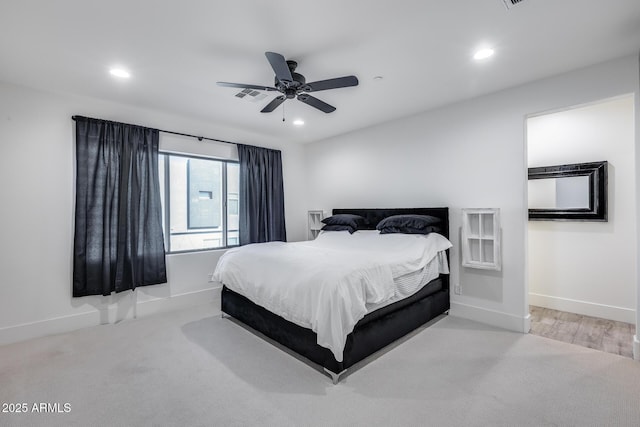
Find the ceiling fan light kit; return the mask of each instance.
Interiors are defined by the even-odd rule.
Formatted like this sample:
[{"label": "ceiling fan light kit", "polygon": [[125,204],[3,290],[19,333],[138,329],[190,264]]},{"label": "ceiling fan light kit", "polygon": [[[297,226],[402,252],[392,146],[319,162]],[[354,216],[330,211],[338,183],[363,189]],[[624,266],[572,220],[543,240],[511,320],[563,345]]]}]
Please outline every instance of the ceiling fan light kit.
[{"label": "ceiling fan light kit", "polygon": [[336,110],[336,108],[315,97],[308,94],[310,92],[315,92],[339,88],[357,86],[359,80],[353,75],[307,83],[305,77],[301,74],[295,72],[298,65],[296,61],[291,60],[287,60],[280,54],[273,52],[265,52],[265,55],[271,66],[275,74],[274,83],[274,87],[248,84],[221,82],[217,82],[218,86],[246,89],[251,89],[269,91],[277,91],[283,94],[276,97],[261,110],[262,113],[268,113],[273,111],[286,100],[295,98],[300,101],[325,113],[330,113]]}]

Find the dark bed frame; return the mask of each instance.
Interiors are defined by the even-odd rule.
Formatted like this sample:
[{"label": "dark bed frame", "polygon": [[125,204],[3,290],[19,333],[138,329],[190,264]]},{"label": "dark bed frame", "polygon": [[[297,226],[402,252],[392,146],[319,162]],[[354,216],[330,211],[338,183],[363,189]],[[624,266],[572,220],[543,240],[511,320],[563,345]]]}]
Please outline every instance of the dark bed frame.
[{"label": "dark bed frame", "polygon": [[[245,297],[223,286],[221,298],[221,311],[225,313],[307,359],[321,366],[332,378],[335,384],[350,367],[443,313],[449,309],[449,275],[441,275],[410,297],[396,302],[368,314],[359,321],[347,338],[342,362],[337,362],[329,349],[318,345],[316,333],[311,330],[292,323],[256,304]],[[374,229],[380,220],[392,215],[409,214],[431,215],[441,219],[441,234],[449,238],[448,208],[403,208],[401,209],[334,209],[333,214],[350,213],[360,215],[368,219],[370,225],[365,228]]]}]

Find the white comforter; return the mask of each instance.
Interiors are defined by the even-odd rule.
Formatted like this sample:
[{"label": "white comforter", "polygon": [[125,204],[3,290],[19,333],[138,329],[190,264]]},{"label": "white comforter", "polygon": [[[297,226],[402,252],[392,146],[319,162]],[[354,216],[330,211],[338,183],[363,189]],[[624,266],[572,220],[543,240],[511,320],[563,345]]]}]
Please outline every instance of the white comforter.
[{"label": "white comforter", "polygon": [[344,232],[323,232],[313,241],[289,243],[277,242],[253,244],[231,249],[220,258],[212,279],[222,283],[229,288],[270,311],[300,326],[312,329],[317,335],[319,345],[329,348],[338,362],[342,361],[343,352],[347,336],[353,329],[355,325],[367,312],[366,304],[378,304],[394,297],[394,278],[422,269],[440,252],[451,247],[451,243],[441,235],[434,233],[428,235],[380,234],[376,231],[357,231],[353,235]]}]

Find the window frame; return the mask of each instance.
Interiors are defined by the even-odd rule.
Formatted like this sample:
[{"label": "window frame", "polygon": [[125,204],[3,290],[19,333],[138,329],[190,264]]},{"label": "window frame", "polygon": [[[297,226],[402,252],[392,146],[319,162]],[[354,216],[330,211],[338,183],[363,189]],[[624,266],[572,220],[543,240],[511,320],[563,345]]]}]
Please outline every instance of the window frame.
[{"label": "window frame", "polygon": [[[164,220],[164,235],[165,253],[169,255],[230,249],[239,246],[239,244],[228,245],[229,238],[228,221],[228,175],[227,168],[228,164],[234,164],[239,165],[239,161],[203,155],[195,155],[159,150],[158,155],[163,156],[164,180],[163,210]],[[222,216],[221,220],[222,240],[224,244],[219,247],[211,248],[191,249],[175,251],[171,251],[171,234],[179,235],[184,234],[188,235],[207,234],[211,233],[211,228],[206,228],[210,231],[201,231],[205,229],[191,228],[187,227],[192,231],[171,233],[171,216],[170,212],[171,188],[171,177],[170,156],[192,159],[215,161],[222,163],[221,177],[222,187]],[[187,211],[189,210],[189,200],[185,200]],[[187,174],[187,180],[190,178]]]},{"label": "window frame", "polygon": [[[501,241],[500,208],[462,208],[462,267],[501,271],[501,252],[500,245]],[[474,258],[471,241],[476,241],[478,246],[478,256]],[[477,230],[474,231],[472,225],[472,217],[477,216]],[[490,230],[485,229],[485,223],[482,218],[488,219],[487,223],[492,225]],[[483,242],[490,243],[488,251],[483,245]]]}]

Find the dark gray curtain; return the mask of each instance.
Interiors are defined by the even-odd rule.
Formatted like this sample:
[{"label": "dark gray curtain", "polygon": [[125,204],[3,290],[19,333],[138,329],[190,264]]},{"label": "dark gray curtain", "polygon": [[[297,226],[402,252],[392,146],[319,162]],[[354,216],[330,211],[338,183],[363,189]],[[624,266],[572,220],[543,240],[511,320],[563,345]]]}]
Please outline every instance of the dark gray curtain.
[{"label": "dark gray curtain", "polygon": [[79,117],[73,117],[76,121],[76,198],[73,283],[73,296],[102,295],[134,289],[138,286],[166,283],[166,273],[158,169],[158,153],[159,131],[132,125]]},{"label": "dark gray curtain", "polygon": [[284,196],[281,151],[239,144],[238,143],[239,169],[239,241],[239,245],[272,241],[286,241],[285,219],[284,212]]}]

